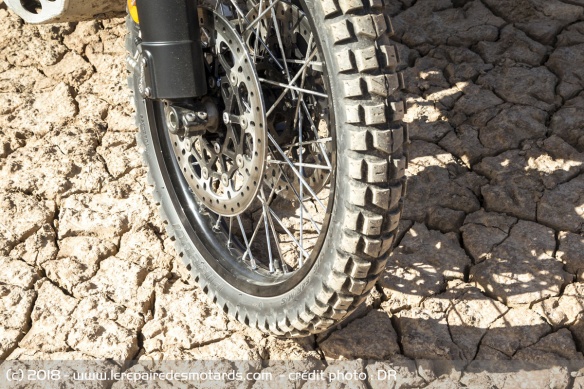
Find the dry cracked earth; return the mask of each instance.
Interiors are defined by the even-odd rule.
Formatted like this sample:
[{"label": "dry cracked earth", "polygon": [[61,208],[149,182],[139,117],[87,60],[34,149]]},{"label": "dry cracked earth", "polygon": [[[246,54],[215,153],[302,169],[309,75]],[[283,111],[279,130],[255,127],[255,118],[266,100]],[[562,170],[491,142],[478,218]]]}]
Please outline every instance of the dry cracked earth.
[{"label": "dry cracked earth", "polygon": [[[491,370],[471,369],[473,360],[583,361],[584,339],[584,2],[580,0],[388,0],[405,81],[411,142],[408,192],[398,242],[387,267],[367,302],[343,324],[325,334],[300,340],[281,340],[244,327],[211,305],[178,259],[152,201],[135,139],[136,131],[126,83],[123,19],[41,26],[25,25],[0,2],[0,359],[158,359],[303,360],[308,366],[317,360],[350,359],[359,372],[377,368],[362,361],[367,359],[401,362],[401,387],[514,386],[511,375],[495,376]],[[549,371],[528,373],[538,386],[584,388],[584,372],[550,364]],[[465,361],[465,368],[441,376],[416,364],[413,359]],[[372,379],[358,387],[388,387]],[[277,369],[265,362],[257,368]]]}]

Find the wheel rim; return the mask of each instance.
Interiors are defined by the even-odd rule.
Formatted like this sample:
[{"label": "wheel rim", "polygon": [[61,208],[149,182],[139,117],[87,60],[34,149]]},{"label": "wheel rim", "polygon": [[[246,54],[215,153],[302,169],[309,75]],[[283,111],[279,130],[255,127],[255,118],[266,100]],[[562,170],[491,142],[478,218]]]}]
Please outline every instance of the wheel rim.
[{"label": "wheel rim", "polygon": [[[194,233],[193,240],[209,264],[224,278],[239,289],[254,295],[271,296],[290,290],[302,280],[315,262],[323,245],[333,204],[335,173],[334,120],[328,106],[332,99],[328,88],[325,63],[312,26],[299,7],[284,2],[249,3],[247,9],[226,4],[213,10],[199,9],[203,40],[207,39],[206,57],[217,87],[213,88],[232,120],[246,112],[247,128],[224,121],[224,131],[191,139],[171,135],[165,127],[162,104],[153,103],[163,153],[173,155],[166,160],[167,169],[182,172],[173,176],[172,187],[180,194],[177,199]],[[235,54],[240,47],[248,52],[239,54],[241,63],[246,59],[253,68],[240,71],[244,78],[247,98],[238,97],[235,87],[241,83],[229,81],[230,70],[237,69],[237,59],[227,64],[219,49],[223,43]],[[222,158],[215,171],[205,174],[203,168]],[[243,166],[253,173],[236,179]],[[255,180],[257,187],[247,191],[241,190]],[[210,32],[208,21],[213,18],[215,30]],[[213,189],[201,190],[203,180]],[[235,43],[234,32],[239,34],[239,43]],[[244,164],[239,161],[242,155],[248,159]],[[222,176],[227,175],[229,180],[221,182]],[[244,151],[246,138],[250,146]],[[220,134],[226,131],[228,135],[222,138]]]}]

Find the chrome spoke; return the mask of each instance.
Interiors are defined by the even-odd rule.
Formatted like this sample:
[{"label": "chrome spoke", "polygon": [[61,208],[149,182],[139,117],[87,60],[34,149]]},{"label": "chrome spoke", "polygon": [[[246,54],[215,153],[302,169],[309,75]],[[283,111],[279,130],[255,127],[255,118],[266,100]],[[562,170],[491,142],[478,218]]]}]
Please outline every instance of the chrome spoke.
[{"label": "chrome spoke", "polygon": [[[266,237],[268,242],[269,252],[270,258],[272,254],[270,246],[270,241],[268,233],[268,228],[267,224],[269,224],[271,230],[274,237],[274,242],[276,246],[280,259],[282,270],[285,273],[289,272],[286,264],[284,261],[284,256],[281,250],[279,237],[272,222],[271,217],[268,210],[269,206],[268,204],[275,193],[275,184],[271,189],[271,193],[266,202],[262,204],[264,217],[264,222],[266,230]],[[276,179],[277,182],[281,177],[283,173],[280,169],[280,173]],[[270,262],[270,268],[275,267],[272,260]],[[265,200],[265,194],[262,187],[261,192]],[[270,187],[269,182],[267,187]]]},{"label": "chrome spoke", "polygon": [[[303,144],[306,145],[320,143],[327,143],[331,141],[332,141],[332,137],[329,137],[325,138],[321,138],[316,140],[308,141],[304,141]],[[299,146],[299,143],[292,143],[292,144],[281,146],[283,150],[289,149],[290,148]]]},{"label": "chrome spoke", "polygon": [[[282,57],[284,60],[284,66],[288,82],[290,83],[290,79],[291,80],[289,71],[288,66],[286,60],[285,62],[286,58],[285,50],[283,45],[279,27],[278,22],[276,18],[276,13],[275,13],[272,8],[271,16],[272,14],[272,19],[274,26],[275,31],[276,29],[276,34],[279,46],[281,51]],[[272,1],[274,0],[269,0],[271,4],[276,4]],[[276,0],[277,3],[278,0]]]},{"label": "chrome spoke", "polygon": [[288,89],[290,89],[308,94],[309,94],[324,98],[328,98],[328,95],[326,94],[310,90],[294,86],[291,85],[269,80],[263,78],[259,78],[259,81],[265,83],[281,87]]},{"label": "chrome spoke", "polygon": [[[329,136],[330,137],[325,138],[321,138],[316,140],[308,140],[301,143],[304,145],[311,145],[317,143],[327,143],[332,141],[334,139]],[[283,146],[282,145],[282,149],[288,149],[299,145],[299,143],[291,143],[291,144]]]},{"label": "chrome spoke", "polygon": [[242,259],[245,259],[249,253],[250,257],[251,255],[251,246],[253,243],[254,239],[255,239],[261,225],[262,224],[258,222],[255,228],[249,241],[249,246],[244,254],[243,253]]},{"label": "chrome spoke", "polygon": [[[324,64],[320,61],[311,61],[307,63],[308,68],[309,67],[311,67],[315,66],[320,67]],[[288,63],[299,64],[303,64],[306,62],[303,60],[295,60],[287,59],[285,61]],[[313,68],[312,68],[312,70],[316,70]]]},{"label": "chrome spoke", "polygon": [[229,231],[228,236],[227,247],[230,248],[232,243],[232,225],[233,217],[230,217],[229,220]]},{"label": "chrome spoke", "polygon": [[[301,113],[299,109],[301,104],[297,104],[295,110],[293,127],[291,128],[296,128],[297,123],[297,119],[300,119]],[[306,77],[306,73],[307,67],[304,67],[301,73],[302,75],[301,74],[300,88],[304,88],[304,85]],[[311,33],[308,44],[308,49],[312,46],[313,36]],[[298,101],[303,101],[303,92],[301,92],[298,97]],[[302,131],[300,127],[299,131]],[[300,143],[302,143],[302,140],[300,140]],[[300,134],[300,138],[302,137]],[[308,54],[308,50],[307,51]]]},{"label": "chrome spoke", "polygon": [[[302,111],[299,110],[300,104],[297,104],[295,111],[293,129],[298,125],[299,141],[299,174],[304,177],[303,154],[303,147],[304,149],[303,141],[302,126],[303,120],[302,115]],[[302,251],[303,249],[303,227],[304,223],[303,212],[304,208],[303,203],[304,202],[303,195],[303,185],[300,185],[299,190],[299,203],[300,225],[299,238]],[[304,85],[306,77],[306,71],[307,67],[303,68],[300,84],[300,88],[304,88]],[[309,50],[312,45],[313,36],[311,33],[308,45]],[[299,267],[302,267],[302,255],[299,251]],[[299,95],[298,100],[303,101],[304,96],[302,91]]]},{"label": "chrome spoke", "polygon": [[299,180],[306,188],[321,207],[326,211],[326,207],[318,197],[300,174],[293,164],[280,147],[274,139],[270,133],[267,133],[268,137],[270,141],[276,148],[288,164],[288,165],[298,178]]},{"label": "chrome spoke", "polygon": [[260,17],[262,13],[263,0],[260,0],[259,9],[258,11],[260,15],[251,25],[250,23],[250,27],[254,22],[257,22],[258,26],[255,30],[254,53],[253,52],[254,58],[254,63],[256,60],[256,55],[258,51],[258,43],[260,35],[261,29],[261,25],[260,20],[261,22],[261,17]]},{"label": "chrome spoke", "polygon": [[267,207],[267,208],[270,213],[276,220],[285,231],[302,252],[307,259],[310,255],[302,248],[296,239],[286,226],[285,226],[280,218],[275,213],[271,208]]},{"label": "chrome spoke", "polygon": [[[300,200],[299,194],[298,193],[292,184],[288,179],[286,175],[283,172],[281,166],[279,166],[280,173],[283,177],[294,193],[297,199]],[[300,202],[303,206],[314,228],[317,232],[319,235],[321,231],[321,230],[317,225],[313,218],[311,214],[306,208],[303,202]]]},{"label": "chrome spoke", "polygon": [[[262,200],[262,196],[265,202],[268,203],[270,202],[272,198],[275,193],[276,188],[275,187],[271,190],[270,194],[266,200],[265,195],[265,194],[262,187],[260,191],[261,195],[260,200]],[[261,223],[257,223],[256,228],[255,228],[251,238],[250,239],[250,247],[248,248],[248,252],[249,250],[251,256],[251,245],[253,242],[261,225]],[[244,260],[247,255],[247,250],[243,255]]]},{"label": "chrome spoke", "polygon": [[271,248],[271,244],[269,234],[267,215],[264,207],[263,216],[267,244],[269,259],[269,270],[272,274],[275,270],[274,265],[274,261]]},{"label": "chrome spoke", "polygon": [[[317,141],[321,140],[320,136],[318,134],[318,130],[311,117],[309,114],[309,111],[304,102],[305,101],[301,101],[303,108],[307,115],[308,119],[310,123],[311,129],[316,137]],[[322,143],[318,143],[319,148],[321,151],[321,153],[325,159],[326,162],[329,167],[332,168],[332,166],[327,154],[327,153]]]},{"label": "chrome spoke", "polygon": [[[300,175],[304,177],[303,156],[303,147],[302,140],[303,142],[302,133],[302,112],[297,110],[299,118],[298,122],[299,132],[299,166],[300,164],[299,171]],[[303,250],[303,226],[304,222],[303,213],[303,185],[300,185],[299,191],[300,199],[299,203],[300,223],[299,239],[300,241],[300,249]],[[303,254],[299,253],[299,267],[301,267],[303,263],[302,259],[302,255]],[[301,93],[299,99],[302,99],[302,95]],[[304,79],[303,78],[301,85],[302,87]]]},{"label": "chrome spoke", "polygon": [[[277,1],[273,3],[270,4],[266,9],[262,11],[263,1],[260,1],[260,3],[258,13],[258,17],[254,20],[247,26],[246,27],[243,32],[244,33],[248,31],[255,26],[255,24],[259,23],[259,22],[263,16],[269,12],[276,4],[277,6]],[[256,33],[257,35],[257,31],[256,29]]]},{"label": "chrome spoke", "polygon": [[[266,43],[259,37],[257,37],[257,38],[262,45],[270,56],[281,70],[285,69],[284,68],[278,59],[271,51]],[[248,25],[251,22],[247,18],[243,12],[237,5],[235,1],[236,0],[230,0],[231,4],[233,5],[236,10],[245,21]]]},{"label": "chrome spoke", "polygon": [[[270,225],[270,228],[274,237],[276,246],[280,257],[280,261],[282,268],[282,269],[285,274],[289,272],[288,267],[284,260],[284,256],[282,252],[280,247],[281,243],[273,222],[271,216],[272,215],[268,212],[264,212],[267,214],[268,221]],[[267,204],[262,206],[267,207]]]},{"label": "chrome spoke", "polygon": [[[307,65],[310,60],[317,54],[317,50],[315,49],[314,49],[310,56],[307,59],[302,67],[296,75],[294,76],[289,84],[293,84],[301,75],[301,72],[309,65]],[[289,88],[286,87],[281,93],[272,106],[268,110],[266,114],[266,117],[270,115],[285,96],[288,91]]]},{"label": "chrome spoke", "polygon": [[242,236],[246,245],[247,249],[246,254],[248,251],[250,256],[252,267],[252,269],[256,269],[257,265],[255,260],[251,251],[250,245],[249,245],[245,231],[239,215],[236,216],[239,226],[242,233]]},{"label": "chrome spoke", "polygon": [[[296,59],[286,59],[285,62],[293,64],[304,64],[306,60]],[[314,66],[316,67],[320,67],[324,64],[323,63],[322,61],[311,61],[306,64],[310,67]],[[258,59],[263,59],[266,57],[261,56],[257,56]],[[321,71],[313,68],[312,70],[319,71]],[[277,59],[281,60],[283,59],[279,58]]]},{"label": "chrome spoke", "polygon": [[[301,168],[307,168],[320,169],[329,171],[333,170],[329,167],[324,165],[313,164],[301,163],[293,163],[293,165],[298,167]],[[266,162],[269,164],[274,164],[289,165],[286,162],[278,160],[270,160]]]}]

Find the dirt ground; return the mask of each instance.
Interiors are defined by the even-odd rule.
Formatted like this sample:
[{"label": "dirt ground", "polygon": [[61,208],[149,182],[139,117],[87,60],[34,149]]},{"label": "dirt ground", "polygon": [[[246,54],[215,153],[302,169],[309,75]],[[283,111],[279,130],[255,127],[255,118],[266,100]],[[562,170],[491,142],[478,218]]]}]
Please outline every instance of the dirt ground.
[{"label": "dirt ground", "polygon": [[[370,359],[406,362],[411,359],[475,361],[480,360],[560,361],[584,359],[584,4],[583,0],[388,0],[407,89],[409,133],[411,138],[408,193],[397,246],[384,273],[367,302],[348,321],[328,333],[300,340],[282,340],[248,329],[215,308],[187,274],[163,228],[150,195],[135,138],[136,131],[126,83],[123,19],[43,26],[25,25],[0,2],[0,359],[243,359],[302,360]],[[494,384],[488,376],[466,372],[441,376],[425,374],[413,364],[402,383],[411,387],[450,387]],[[584,373],[549,367],[537,387],[584,387]],[[359,372],[373,367],[357,360]],[[370,379],[369,387],[386,387]]]}]

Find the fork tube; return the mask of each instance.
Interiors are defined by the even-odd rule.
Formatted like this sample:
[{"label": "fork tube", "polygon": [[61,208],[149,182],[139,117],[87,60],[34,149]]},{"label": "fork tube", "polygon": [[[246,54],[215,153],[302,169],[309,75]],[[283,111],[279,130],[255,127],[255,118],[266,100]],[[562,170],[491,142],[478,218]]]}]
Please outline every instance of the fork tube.
[{"label": "fork tube", "polygon": [[197,0],[137,0],[138,13],[140,24],[142,53],[144,58],[143,69],[145,97],[156,99],[178,99],[200,97],[207,93],[207,84],[200,37],[200,31],[197,10]]}]

